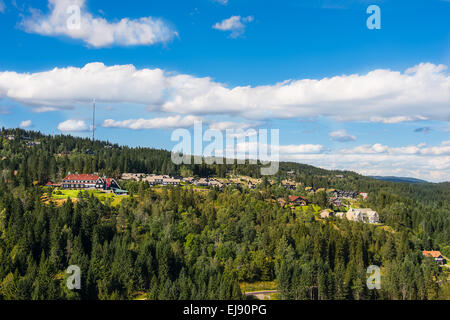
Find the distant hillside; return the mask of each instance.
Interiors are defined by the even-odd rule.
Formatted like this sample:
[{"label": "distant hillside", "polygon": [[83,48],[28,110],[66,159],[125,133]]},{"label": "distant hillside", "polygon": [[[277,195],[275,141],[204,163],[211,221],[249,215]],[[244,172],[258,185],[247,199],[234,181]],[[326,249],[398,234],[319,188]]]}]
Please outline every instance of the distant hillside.
[{"label": "distant hillside", "polygon": [[406,177],[385,176],[384,176],[369,176],[372,178],[379,180],[393,182],[413,183],[430,183],[427,181],[423,180],[414,178]]}]

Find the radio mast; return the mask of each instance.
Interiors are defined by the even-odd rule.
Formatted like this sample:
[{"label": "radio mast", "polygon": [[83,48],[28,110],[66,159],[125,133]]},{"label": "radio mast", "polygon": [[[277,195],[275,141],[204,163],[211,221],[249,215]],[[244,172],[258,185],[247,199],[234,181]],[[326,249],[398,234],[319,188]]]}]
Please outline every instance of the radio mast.
[{"label": "radio mast", "polygon": [[96,101],[94,97],[93,104],[93,112],[92,133],[92,140],[94,143],[95,139],[95,115]]}]

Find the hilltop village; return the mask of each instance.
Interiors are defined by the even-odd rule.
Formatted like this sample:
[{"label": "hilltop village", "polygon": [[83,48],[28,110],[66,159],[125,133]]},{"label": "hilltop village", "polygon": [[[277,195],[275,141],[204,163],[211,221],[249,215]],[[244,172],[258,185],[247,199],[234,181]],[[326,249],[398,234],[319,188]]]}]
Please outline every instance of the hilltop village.
[{"label": "hilltop village", "polygon": [[[69,172],[59,181],[46,181],[45,186],[53,189],[53,195],[60,200],[69,195],[73,197],[81,190],[90,191],[96,194],[105,194],[109,197],[129,196],[129,191],[120,185],[126,185],[130,182],[139,182],[146,183],[150,187],[158,188],[171,186],[176,187],[192,187],[196,190],[207,189],[214,189],[221,191],[228,187],[233,187],[239,189],[260,190],[266,187],[277,187],[286,191],[277,198],[273,199],[283,208],[290,208],[293,212],[310,207],[323,219],[332,217],[343,218],[352,221],[359,221],[371,223],[380,223],[380,216],[376,211],[364,206],[364,202],[368,197],[368,192],[363,192],[359,190],[343,190],[331,188],[324,188],[309,186],[298,177],[299,172],[294,170],[287,170],[279,177],[254,178],[247,175],[236,174],[230,171],[222,178],[215,176],[189,176],[148,173],[143,172],[139,173],[126,172],[121,174],[114,174],[115,178],[93,172],[74,173]],[[40,147],[42,140],[23,134],[7,134],[2,138],[12,143],[17,142],[27,148]],[[80,150],[63,150],[54,154],[55,159],[63,160],[79,156],[88,157],[99,157],[93,150],[88,148]],[[346,179],[344,174],[336,174],[332,178],[333,182]],[[102,149],[106,151],[115,149],[118,147],[106,143]],[[19,170],[13,170],[14,177],[19,174]]]},{"label": "hilltop village", "polygon": [[[329,210],[328,208],[319,213],[321,218],[329,218],[335,216],[339,218],[345,218],[352,221],[359,221],[373,223],[378,223],[380,220],[377,212],[369,208],[353,208],[352,204],[358,201],[362,202],[367,199],[369,193],[354,191],[347,191],[332,189],[304,187],[302,183],[289,178],[284,180],[279,179],[271,179],[264,180],[260,178],[252,178],[247,176],[231,175],[227,178],[202,178],[162,175],[139,173],[123,173],[120,179],[126,181],[146,182],[151,186],[190,186],[215,188],[222,191],[225,187],[232,186],[238,188],[258,189],[256,187],[266,184],[270,186],[278,186],[288,190],[295,191],[307,194],[305,196],[297,195],[290,195],[287,197],[281,197],[276,200],[281,207],[289,207],[294,211],[299,207],[304,207],[310,205],[312,201],[307,199],[307,195],[312,196],[322,194],[326,196],[328,202],[328,206],[334,208],[341,210],[345,210],[347,212]],[[293,171],[289,171],[287,176],[295,177],[296,173]],[[336,178],[344,178],[341,175]]]},{"label": "hilltop village", "polygon": [[[380,219],[377,212],[369,208],[354,208],[353,205],[357,203],[362,204],[369,194],[363,192],[320,188],[304,187],[302,183],[289,178],[283,180],[279,179],[270,179],[252,178],[247,176],[231,175],[227,178],[208,178],[175,176],[140,173],[123,173],[118,180],[104,176],[100,176],[96,173],[88,174],[69,173],[60,183],[47,182],[46,187],[52,187],[58,190],[95,190],[116,195],[129,195],[128,191],[121,188],[118,181],[125,183],[131,181],[145,183],[150,187],[193,187],[197,189],[215,189],[222,192],[226,187],[243,188],[254,190],[263,185],[276,186],[302,195],[290,195],[275,199],[282,208],[289,208],[294,212],[300,208],[311,205],[315,208],[319,208],[311,198],[316,198],[321,195],[327,199],[326,208],[319,213],[322,219],[335,217],[357,222],[379,223]],[[295,172],[289,172],[289,176],[295,176]]]}]

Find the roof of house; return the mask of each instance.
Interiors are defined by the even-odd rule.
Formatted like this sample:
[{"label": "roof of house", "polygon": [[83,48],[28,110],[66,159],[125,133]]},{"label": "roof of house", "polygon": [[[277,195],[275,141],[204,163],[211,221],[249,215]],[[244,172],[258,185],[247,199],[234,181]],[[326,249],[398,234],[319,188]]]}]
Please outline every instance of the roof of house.
[{"label": "roof of house", "polygon": [[289,201],[291,202],[295,201],[299,199],[303,200],[307,200],[303,197],[301,196],[289,196]]},{"label": "roof of house", "polygon": [[428,257],[429,256],[434,257],[432,258],[437,258],[443,255],[439,252],[441,251],[423,251],[423,254]]},{"label": "roof of house", "polygon": [[90,174],[70,174],[63,179],[65,181],[95,181],[99,179],[99,177],[98,175]]},{"label": "roof of house", "polygon": [[46,186],[60,186],[61,184],[51,182],[50,180],[49,182],[47,182]]}]

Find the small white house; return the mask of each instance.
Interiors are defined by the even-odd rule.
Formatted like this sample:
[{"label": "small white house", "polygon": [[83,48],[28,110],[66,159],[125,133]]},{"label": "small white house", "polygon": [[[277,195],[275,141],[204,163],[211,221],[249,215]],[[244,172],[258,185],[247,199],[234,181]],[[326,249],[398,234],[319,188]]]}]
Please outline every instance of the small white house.
[{"label": "small white house", "polygon": [[342,218],[340,219],[344,218],[345,214],[344,212],[338,212],[334,215],[338,218]]},{"label": "small white house", "polygon": [[320,213],[320,217],[323,219],[328,218],[333,216],[333,212],[331,210],[327,209],[323,210]]},{"label": "small white house", "polygon": [[378,223],[379,221],[379,216],[377,212],[369,208],[360,208],[356,209],[354,208],[350,208],[346,214],[346,218],[349,220],[354,221],[360,221],[372,223]]}]

